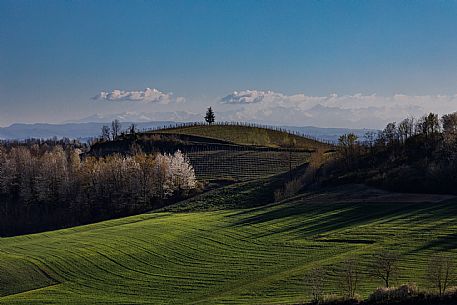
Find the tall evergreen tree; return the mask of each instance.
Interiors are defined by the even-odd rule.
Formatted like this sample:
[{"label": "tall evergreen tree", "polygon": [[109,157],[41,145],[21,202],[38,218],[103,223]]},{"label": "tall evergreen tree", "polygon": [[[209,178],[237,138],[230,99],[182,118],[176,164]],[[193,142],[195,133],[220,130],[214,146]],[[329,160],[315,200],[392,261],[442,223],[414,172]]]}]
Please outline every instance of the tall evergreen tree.
[{"label": "tall evergreen tree", "polygon": [[211,107],[210,106],[207,110],[205,117],[204,117],[206,122],[211,125],[211,124],[215,122],[215,115]]}]

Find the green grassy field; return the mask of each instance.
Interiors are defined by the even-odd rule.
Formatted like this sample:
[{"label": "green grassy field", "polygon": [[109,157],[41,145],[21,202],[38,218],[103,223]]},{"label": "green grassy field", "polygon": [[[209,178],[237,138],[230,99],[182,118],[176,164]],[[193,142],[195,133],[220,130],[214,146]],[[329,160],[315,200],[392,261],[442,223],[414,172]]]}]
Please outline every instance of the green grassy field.
[{"label": "green grassy field", "polygon": [[183,134],[206,137],[221,140],[227,141],[238,144],[247,145],[254,145],[270,147],[290,147],[292,144],[294,148],[308,149],[313,150],[320,148],[327,149],[331,146],[315,140],[296,135],[289,134],[285,132],[264,128],[232,125],[216,125],[203,125],[180,127],[161,130],[153,133],[164,133]]},{"label": "green grassy field", "polygon": [[[295,304],[308,299],[309,293],[306,283],[306,276],[312,266],[327,266],[327,290],[337,292],[337,275],[341,262],[350,257],[358,256],[367,271],[372,254],[384,248],[397,250],[402,254],[401,275],[395,282],[400,283],[412,281],[424,286],[423,276],[427,260],[432,252],[445,250],[454,251],[457,246],[457,204],[454,199],[438,203],[420,203],[421,197],[415,199],[374,197],[359,190],[303,194],[287,202],[255,208],[183,213],[151,213],[84,226],[39,234],[0,239],[0,304]],[[381,283],[364,276],[360,291],[365,296]]]}]

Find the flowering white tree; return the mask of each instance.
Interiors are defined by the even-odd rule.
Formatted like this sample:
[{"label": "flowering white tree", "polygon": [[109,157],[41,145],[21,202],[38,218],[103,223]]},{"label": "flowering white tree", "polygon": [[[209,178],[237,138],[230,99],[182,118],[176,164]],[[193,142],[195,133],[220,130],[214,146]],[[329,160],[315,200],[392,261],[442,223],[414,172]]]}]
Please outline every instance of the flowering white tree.
[{"label": "flowering white tree", "polygon": [[182,192],[182,191],[187,192],[190,190],[195,188],[197,184],[197,180],[195,174],[195,172],[191,164],[189,159],[178,149],[170,158],[170,162],[171,182],[175,191]]},{"label": "flowering white tree", "polygon": [[165,155],[159,154],[156,156],[154,170],[155,183],[154,183],[157,196],[162,199],[169,196],[173,195],[174,189],[171,177],[171,157],[167,154]]}]

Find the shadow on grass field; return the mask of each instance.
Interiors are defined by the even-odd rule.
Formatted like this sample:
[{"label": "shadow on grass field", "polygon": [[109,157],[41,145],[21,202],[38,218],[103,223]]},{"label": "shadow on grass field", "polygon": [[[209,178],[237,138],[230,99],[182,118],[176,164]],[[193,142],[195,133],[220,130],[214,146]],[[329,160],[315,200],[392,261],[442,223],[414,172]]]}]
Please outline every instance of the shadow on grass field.
[{"label": "shadow on grass field", "polygon": [[0,239],[0,261],[1,275],[2,291],[1,304],[298,304],[310,299],[310,290],[307,278],[312,267],[320,266],[326,269],[325,293],[338,293],[340,265],[348,258],[357,257],[364,268],[358,293],[365,297],[382,283],[369,276],[369,268],[374,254],[383,249],[395,250],[401,255],[400,274],[393,281],[394,285],[413,281],[422,287],[428,287],[424,274],[429,257],[435,252],[444,249],[457,255],[455,240],[457,205],[453,199],[441,202],[378,202],[380,192],[371,189],[349,186],[347,188],[305,193],[284,202],[249,208],[220,209],[204,211],[204,205],[192,212],[145,214],[52,232]]}]

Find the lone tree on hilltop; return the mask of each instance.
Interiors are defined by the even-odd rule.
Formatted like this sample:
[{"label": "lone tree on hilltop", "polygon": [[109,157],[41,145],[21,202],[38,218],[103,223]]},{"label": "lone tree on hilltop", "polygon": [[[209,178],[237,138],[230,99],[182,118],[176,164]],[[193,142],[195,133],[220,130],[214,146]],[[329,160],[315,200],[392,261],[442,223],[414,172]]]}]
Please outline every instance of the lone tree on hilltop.
[{"label": "lone tree on hilltop", "polygon": [[213,123],[214,123],[215,119],[215,115],[211,107],[210,106],[207,110],[205,117],[204,117],[206,122],[210,125]]}]

